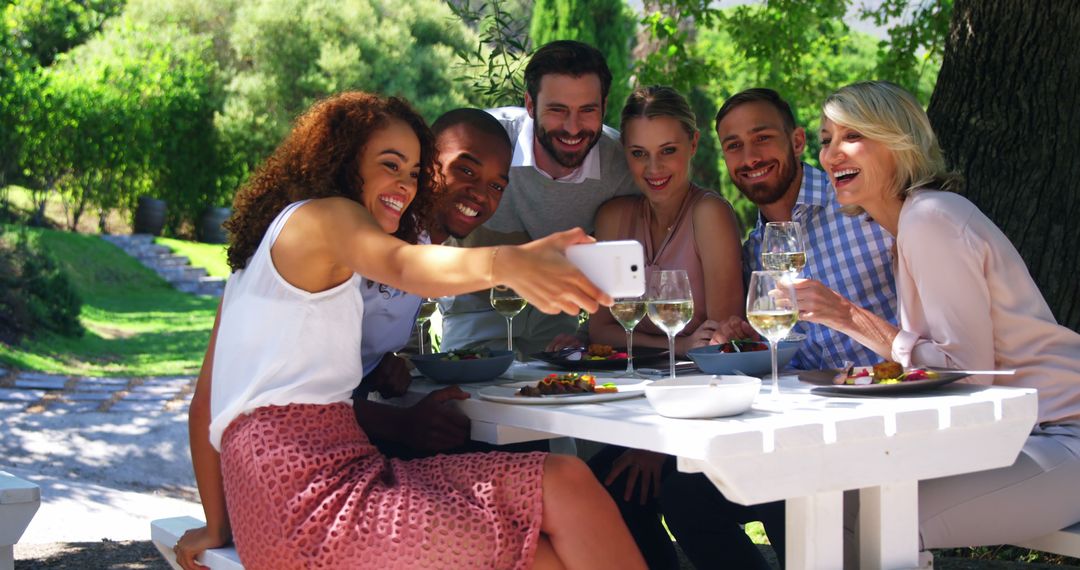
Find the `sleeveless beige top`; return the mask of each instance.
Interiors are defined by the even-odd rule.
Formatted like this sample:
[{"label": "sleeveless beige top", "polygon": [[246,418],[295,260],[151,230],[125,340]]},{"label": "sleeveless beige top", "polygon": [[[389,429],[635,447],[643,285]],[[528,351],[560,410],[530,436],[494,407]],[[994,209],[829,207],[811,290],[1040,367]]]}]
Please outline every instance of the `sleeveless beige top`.
[{"label": "sleeveless beige top", "polygon": [[[718,195],[692,184],[681,206],[674,224],[654,251],[651,226],[654,215],[647,198],[643,196],[635,197],[631,207],[627,208],[618,226],[616,239],[633,239],[644,245],[646,270],[654,269],[668,270],[683,269],[688,273],[694,305],[693,317],[677,336],[686,336],[698,328],[707,318],[705,286],[701,257],[695,242],[692,213],[695,206],[702,199],[724,199]],[[662,336],[666,334],[658,328],[648,319],[644,319],[638,326],[639,331]]]}]

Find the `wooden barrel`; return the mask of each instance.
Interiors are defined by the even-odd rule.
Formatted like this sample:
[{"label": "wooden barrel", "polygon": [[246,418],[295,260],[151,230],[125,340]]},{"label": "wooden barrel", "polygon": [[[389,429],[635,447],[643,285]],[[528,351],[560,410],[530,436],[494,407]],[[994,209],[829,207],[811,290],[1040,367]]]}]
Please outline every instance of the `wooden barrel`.
[{"label": "wooden barrel", "polygon": [[223,227],[223,223],[231,216],[232,212],[231,208],[225,207],[211,207],[206,210],[202,216],[198,228],[198,238],[201,242],[219,244],[227,243],[228,239],[227,233]]},{"label": "wooden barrel", "polygon": [[164,200],[147,197],[140,197],[138,200],[134,218],[134,225],[133,232],[139,234],[150,234],[156,236],[160,235],[165,223],[165,219],[167,206]]}]

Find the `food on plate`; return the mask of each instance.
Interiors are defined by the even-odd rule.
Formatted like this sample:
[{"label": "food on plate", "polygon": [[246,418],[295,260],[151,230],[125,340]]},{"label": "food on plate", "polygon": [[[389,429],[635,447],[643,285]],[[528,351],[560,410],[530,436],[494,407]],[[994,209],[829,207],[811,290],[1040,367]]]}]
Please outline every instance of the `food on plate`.
[{"label": "food on plate", "polygon": [[751,340],[747,339],[734,339],[720,345],[719,352],[726,353],[735,353],[746,352],[763,351],[768,350],[768,344],[762,341]]},{"label": "food on plate", "polygon": [[519,389],[514,395],[528,397],[539,397],[551,395],[570,394],[611,393],[618,392],[618,388],[612,383],[597,385],[594,375],[573,373],[557,374],[553,373],[538,381],[536,386],[525,386]]},{"label": "food on plate", "polygon": [[460,349],[447,352],[440,360],[450,361],[469,360],[473,360],[491,357],[491,349],[483,348],[478,349]]},{"label": "food on plate", "polygon": [[872,370],[874,378],[891,379],[900,378],[904,372],[903,367],[898,363],[891,361],[886,361],[873,365]]},{"label": "food on plate", "polygon": [[590,344],[587,348],[567,349],[569,353],[562,356],[567,360],[577,361],[580,360],[614,360],[627,358],[627,353],[623,351],[616,351],[611,345],[595,344]]},{"label": "food on plate", "polygon": [[912,368],[905,371],[899,363],[889,361],[885,361],[870,367],[854,367],[849,371],[844,384],[850,385],[893,384],[912,381],[933,379],[937,376],[936,372],[920,368]]},{"label": "food on plate", "polygon": [[613,347],[609,345],[599,344],[591,344],[588,346],[587,355],[590,357],[595,357],[606,358],[614,353]]}]

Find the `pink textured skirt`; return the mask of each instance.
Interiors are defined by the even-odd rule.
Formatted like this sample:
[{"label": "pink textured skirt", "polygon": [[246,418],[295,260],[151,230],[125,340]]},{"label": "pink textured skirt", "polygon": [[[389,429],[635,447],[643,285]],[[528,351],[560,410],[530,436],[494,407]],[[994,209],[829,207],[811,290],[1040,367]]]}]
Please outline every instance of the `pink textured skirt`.
[{"label": "pink textured skirt", "polygon": [[241,561],[249,569],[371,568],[386,569],[450,568],[455,569],[522,569],[531,567],[538,541],[542,509],[542,477],[545,454],[475,453],[406,461],[382,457],[357,424],[350,406],[343,404],[267,406],[233,420],[223,435],[221,456],[226,498],[234,540]]}]

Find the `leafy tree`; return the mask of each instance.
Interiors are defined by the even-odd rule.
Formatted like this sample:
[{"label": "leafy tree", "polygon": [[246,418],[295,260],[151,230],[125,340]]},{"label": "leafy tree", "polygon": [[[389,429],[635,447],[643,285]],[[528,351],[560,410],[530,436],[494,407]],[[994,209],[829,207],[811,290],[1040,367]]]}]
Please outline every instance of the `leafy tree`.
[{"label": "leafy tree", "polygon": [[10,178],[17,177],[20,173],[19,165],[24,154],[25,111],[38,96],[41,84],[34,59],[21,49],[17,41],[13,23],[9,16],[12,6],[0,4],[0,189],[4,188]]},{"label": "leafy tree", "polygon": [[287,132],[294,117],[318,99],[340,90],[359,89],[404,96],[429,119],[451,108],[469,103],[466,90],[453,82],[449,74],[455,49],[464,49],[473,43],[472,35],[463,24],[446,25],[452,13],[444,3],[433,0],[356,0],[343,5],[329,0],[248,0],[239,3],[228,40],[239,62],[226,86],[226,102],[216,123],[230,151],[246,169],[266,157]]},{"label": "leafy tree", "polygon": [[467,2],[460,4],[449,2],[454,18],[478,32],[477,42],[455,48],[456,63],[455,70],[457,82],[464,84],[475,101],[484,107],[496,107],[522,104],[525,91],[523,72],[530,56],[527,20],[515,16],[512,3],[502,0],[492,0],[477,7],[472,6]]},{"label": "leafy tree", "polygon": [[97,32],[108,18],[119,14],[124,4],[124,0],[16,0],[7,7],[5,16],[15,43],[25,53],[36,60],[41,67],[49,67],[57,56],[84,42]]},{"label": "leafy tree", "polygon": [[217,69],[207,55],[211,44],[175,26],[146,27],[121,18],[108,27],[100,36],[64,54],[44,73],[48,84],[34,117],[33,151],[26,161],[42,187],[57,186],[64,196],[73,228],[88,205],[105,212],[117,208],[129,209],[138,196],[151,191],[171,204],[167,226],[174,234],[197,217],[216,193],[216,133],[212,124],[216,107],[212,79]]},{"label": "leafy tree", "polygon": [[609,124],[618,124],[620,110],[630,91],[630,54],[631,42],[634,36],[634,19],[623,0],[537,0],[534,4],[530,28],[530,34],[534,49],[555,40],[577,40],[594,46],[603,53],[613,76],[612,85],[609,93],[606,120]]}]

